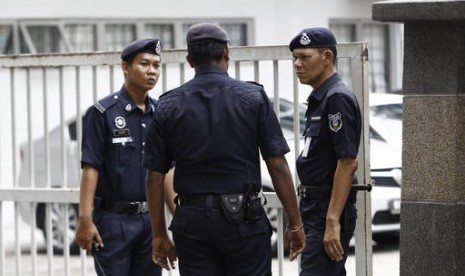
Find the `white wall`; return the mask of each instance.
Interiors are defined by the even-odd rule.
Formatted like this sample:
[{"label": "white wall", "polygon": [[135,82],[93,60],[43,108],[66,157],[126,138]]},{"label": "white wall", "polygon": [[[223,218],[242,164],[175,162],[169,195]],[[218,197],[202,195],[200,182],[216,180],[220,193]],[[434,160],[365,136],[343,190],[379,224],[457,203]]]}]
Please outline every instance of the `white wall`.
[{"label": "white wall", "polygon": [[322,1],[310,0],[234,0],[160,0],[156,1],[142,0],[129,1],[125,0],[37,0],[3,0],[0,19],[35,18],[76,18],[97,17],[138,18],[142,17],[151,18],[218,18],[241,17],[253,18],[255,22],[255,45],[287,44],[291,38],[303,28],[311,26],[328,26],[329,18],[371,18],[371,7],[373,0],[326,0]]}]

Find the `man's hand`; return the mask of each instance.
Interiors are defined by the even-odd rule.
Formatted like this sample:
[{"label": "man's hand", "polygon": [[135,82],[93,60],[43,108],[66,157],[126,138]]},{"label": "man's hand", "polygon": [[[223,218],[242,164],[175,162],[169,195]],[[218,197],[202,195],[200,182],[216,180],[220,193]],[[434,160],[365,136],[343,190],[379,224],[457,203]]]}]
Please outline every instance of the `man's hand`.
[{"label": "man's hand", "polygon": [[340,231],[341,227],[339,221],[327,220],[323,242],[324,244],[325,250],[330,259],[334,261],[340,261],[343,259],[344,251],[340,239]]},{"label": "man's hand", "polygon": [[167,236],[153,238],[152,245],[152,258],[155,264],[159,265],[162,268],[168,270],[175,269],[175,262],[177,261],[177,257],[175,253],[174,247],[172,243]]},{"label": "man's hand", "polygon": [[104,246],[103,242],[96,227],[91,218],[80,218],[77,226],[76,235],[76,242],[79,246],[81,248],[92,254],[92,244],[95,240],[101,248]]},{"label": "man's hand", "polygon": [[302,253],[306,246],[306,242],[305,233],[303,226],[295,229],[289,229],[289,227],[286,228],[285,237],[285,248],[290,248],[289,258],[291,262],[292,261],[300,254]]}]

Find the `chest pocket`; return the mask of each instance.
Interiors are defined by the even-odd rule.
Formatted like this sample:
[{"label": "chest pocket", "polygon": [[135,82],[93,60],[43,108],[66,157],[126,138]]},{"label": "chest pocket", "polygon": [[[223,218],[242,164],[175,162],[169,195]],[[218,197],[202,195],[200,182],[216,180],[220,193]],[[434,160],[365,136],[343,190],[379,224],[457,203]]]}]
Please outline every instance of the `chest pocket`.
[{"label": "chest pocket", "polygon": [[306,135],[308,137],[317,137],[320,135],[321,127],[322,123],[321,120],[313,121],[311,121],[307,130]]},{"label": "chest pocket", "polygon": [[135,156],[136,152],[136,148],[134,142],[127,142],[123,144],[122,143],[115,146],[117,155],[118,161],[119,166],[128,166],[132,163],[138,161]]}]

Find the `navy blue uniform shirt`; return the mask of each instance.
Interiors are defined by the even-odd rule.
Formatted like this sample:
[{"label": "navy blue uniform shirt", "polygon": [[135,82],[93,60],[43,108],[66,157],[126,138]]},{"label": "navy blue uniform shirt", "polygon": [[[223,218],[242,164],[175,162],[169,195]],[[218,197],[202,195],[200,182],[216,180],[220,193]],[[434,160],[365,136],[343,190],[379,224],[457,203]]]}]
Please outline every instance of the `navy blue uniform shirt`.
[{"label": "navy blue uniform shirt", "polygon": [[302,185],[315,186],[332,185],[338,159],[345,157],[356,157],[358,152],[361,134],[361,113],[355,96],[352,91],[345,86],[336,72],[329,78],[317,89],[312,92],[308,99],[308,107],[306,115],[306,129],[304,133],[306,141],[306,145],[297,160],[297,171]]},{"label": "navy blue uniform shirt", "polygon": [[264,158],[283,155],[289,150],[276,116],[262,86],[233,79],[221,68],[214,66],[209,66],[197,70],[194,78],[185,84],[161,96],[154,117],[155,121],[149,132],[145,152],[145,164],[149,169],[166,174],[172,161],[176,162],[174,186],[176,192],[189,194],[210,193],[215,194],[244,192],[247,183],[253,182],[261,185],[258,148]]},{"label": "navy blue uniform shirt", "polygon": [[143,154],[143,148],[149,127],[152,122],[156,102],[148,96],[146,100],[146,112],[139,109],[123,86],[120,91],[103,98],[87,110],[83,120],[82,154],[81,165],[88,164],[99,170],[99,178],[95,196],[108,200],[131,201],[145,201],[145,181],[146,169],[142,166]]}]

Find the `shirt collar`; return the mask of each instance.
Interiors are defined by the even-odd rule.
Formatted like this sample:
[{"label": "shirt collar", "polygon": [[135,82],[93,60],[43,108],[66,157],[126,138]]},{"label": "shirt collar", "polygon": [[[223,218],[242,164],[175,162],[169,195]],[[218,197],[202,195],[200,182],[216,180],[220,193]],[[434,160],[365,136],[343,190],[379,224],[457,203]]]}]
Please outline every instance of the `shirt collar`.
[{"label": "shirt collar", "polygon": [[311,99],[315,99],[319,102],[325,97],[329,89],[332,85],[340,80],[340,78],[337,72],[333,74],[329,77],[329,78],[325,80],[321,86],[315,90],[312,91],[307,100],[309,103]]},{"label": "shirt collar", "polygon": [[[133,100],[130,96],[129,93],[124,85],[123,85],[120,91],[120,96],[121,98],[120,103],[124,110],[128,113],[132,112],[133,110],[138,109],[137,105],[135,104]],[[152,112],[154,111],[154,106],[150,100],[148,94],[145,100],[145,101],[146,108],[145,113]]]},{"label": "shirt collar", "polygon": [[223,69],[218,66],[214,65],[210,65],[206,66],[200,66],[195,69],[195,77],[207,74],[218,74],[226,76],[228,76],[228,73]]}]

